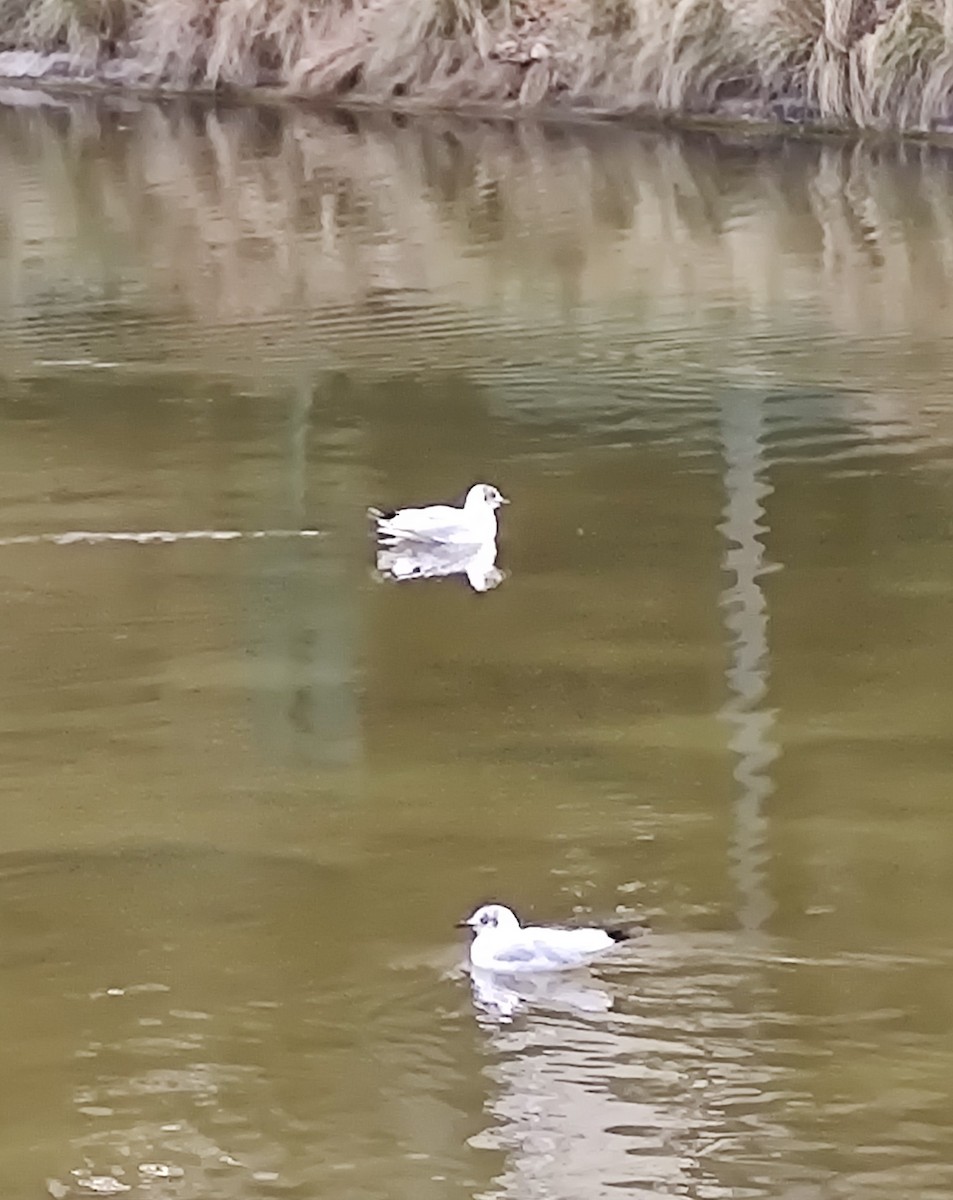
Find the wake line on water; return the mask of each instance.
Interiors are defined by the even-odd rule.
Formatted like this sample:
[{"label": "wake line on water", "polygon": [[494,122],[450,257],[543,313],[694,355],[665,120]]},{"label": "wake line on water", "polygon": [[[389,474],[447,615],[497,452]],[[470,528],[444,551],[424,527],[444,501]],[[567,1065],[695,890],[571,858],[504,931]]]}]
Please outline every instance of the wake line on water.
[{"label": "wake line on water", "polygon": [[314,529],[284,530],[280,529],[246,531],[205,529],[201,530],[169,531],[165,530],[139,531],[69,531],[61,533],[26,534],[0,538],[0,547],[47,544],[59,545],[92,544],[119,542],[142,544],[165,544],[183,541],[220,541],[307,538],[322,537],[321,531]]}]

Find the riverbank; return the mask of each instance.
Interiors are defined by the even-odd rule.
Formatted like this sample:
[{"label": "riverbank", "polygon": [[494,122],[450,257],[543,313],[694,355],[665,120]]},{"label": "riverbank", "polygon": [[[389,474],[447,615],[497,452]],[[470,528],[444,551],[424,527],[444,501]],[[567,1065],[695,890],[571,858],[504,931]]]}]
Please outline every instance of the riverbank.
[{"label": "riverbank", "polygon": [[339,0],[308,4],[298,0],[87,0],[8,0],[0,9],[0,78],[148,91],[225,92],[267,89],[289,97],[390,106],[574,112],[917,133],[953,133],[953,5],[947,0],[418,0],[371,0],[355,5]]}]

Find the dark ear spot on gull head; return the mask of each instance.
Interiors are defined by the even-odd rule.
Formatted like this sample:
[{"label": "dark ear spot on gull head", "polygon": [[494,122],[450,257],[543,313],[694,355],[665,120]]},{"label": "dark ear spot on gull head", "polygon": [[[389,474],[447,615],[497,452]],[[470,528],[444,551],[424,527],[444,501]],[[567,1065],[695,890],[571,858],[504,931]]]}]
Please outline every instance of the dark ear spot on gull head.
[{"label": "dark ear spot on gull head", "polygon": [[475,483],[469,488],[464,501],[465,505],[475,503],[485,505],[493,510],[510,503],[495,486],[483,483]]},{"label": "dark ear spot on gull head", "polygon": [[502,925],[519,927],[519,921],[515,914],[504,906],[496,903],[490,903],[479,906],[467,919],[455,923],[458,928],[468,927],[477,932],[487,929],[495,929]]}]

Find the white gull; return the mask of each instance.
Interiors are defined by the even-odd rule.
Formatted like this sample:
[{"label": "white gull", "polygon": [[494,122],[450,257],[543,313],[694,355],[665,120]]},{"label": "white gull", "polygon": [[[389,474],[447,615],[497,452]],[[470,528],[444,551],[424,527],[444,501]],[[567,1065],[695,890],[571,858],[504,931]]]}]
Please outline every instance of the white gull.
[{"label": "white gull", "polygon": [[476,970],[506,973],[564,970],[579,967],[600,956],[631,936],[630,932],[619,929],[597,928],[563,928],[548,926],[522,926],[515,913],[501,904],[488,904],[477,909],[469,918],[458,924],[474,929],[475,935],[470,946],[470,964]]},{"label": "white gull", "polygon": [[494,486],[487,484],[475,484],[468,490],[463,506],[436,505],[419,508],[406,508],[386,513],[371,507],[369,513],[376,521],[378,537],[386,544],[409,543],[447,545],[479,545],[495,540],[497,529],[496,509],[509,501]]}]

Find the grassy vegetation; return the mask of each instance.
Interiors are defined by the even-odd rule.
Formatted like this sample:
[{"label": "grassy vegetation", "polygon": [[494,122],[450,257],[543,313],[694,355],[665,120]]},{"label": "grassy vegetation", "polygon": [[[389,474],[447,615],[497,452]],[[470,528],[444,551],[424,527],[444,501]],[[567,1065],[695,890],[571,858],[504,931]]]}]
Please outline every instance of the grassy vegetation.
[{"label": "grassy vegetation", "polygon": [[78,70],[136,83],[182,89],[273,85],[306,95],[343,97],[383,103],[551,105],[691,114],[717,113],[815,120],[869,127],[925,130],[953,123],[953,0],[344,0],[0,0],[0,47],[8,51],[61,52],[71,56]]}]

